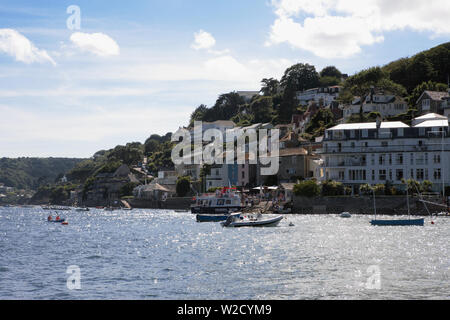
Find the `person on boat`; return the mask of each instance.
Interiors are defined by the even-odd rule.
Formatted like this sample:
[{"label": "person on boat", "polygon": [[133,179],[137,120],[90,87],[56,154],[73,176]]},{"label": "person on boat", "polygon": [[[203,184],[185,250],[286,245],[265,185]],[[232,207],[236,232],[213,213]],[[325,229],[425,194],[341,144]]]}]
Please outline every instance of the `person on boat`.
[{"label": "person on boat", "polygon": [[48,221],[52,221],[52,216],[50,214],[48,217]]},{"label": "person on boat", "polygon": [[56,221],[59,221],[60,219],[59,215],[56,216]]}]

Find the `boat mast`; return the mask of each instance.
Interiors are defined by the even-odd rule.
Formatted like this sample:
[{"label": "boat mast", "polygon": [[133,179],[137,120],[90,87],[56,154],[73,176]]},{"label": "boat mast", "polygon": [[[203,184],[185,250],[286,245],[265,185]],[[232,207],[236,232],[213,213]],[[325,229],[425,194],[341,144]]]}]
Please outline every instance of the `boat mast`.
[{"label": "boat mast", "polygon": [[410,220],[410,211],[409,202],[409,198],[408,185],[406,185],[406,198],[407,204],[408,216]]},{"label": "boat mast", "polygon": [[374,214],[375,218],[374,218],[376,221],[376,216],[377,214],[376,209],[376,205],[375,192],[375,188],[373,188],[373,192],[374,208]]},{"label": "boat mast", "polygon": [[441,160],[442,186],[442,191],[443,199],[444,203],[446,203],[445,198],[445,179],[444,166],[443,164],[445,160],[444,159],[444,137],[445,131],[444,127],[442,127],[441,134]]}]

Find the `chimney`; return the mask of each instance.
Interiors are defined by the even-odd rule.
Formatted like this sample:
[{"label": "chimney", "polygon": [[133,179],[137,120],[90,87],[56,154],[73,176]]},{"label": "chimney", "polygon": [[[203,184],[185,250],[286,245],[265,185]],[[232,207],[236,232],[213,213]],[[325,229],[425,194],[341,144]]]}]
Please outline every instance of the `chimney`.
[{"label": "chimney", "polygon": [[376,120],[376,128],[379,129],[380,129],[382,120],[380,116],[378,116]]}]

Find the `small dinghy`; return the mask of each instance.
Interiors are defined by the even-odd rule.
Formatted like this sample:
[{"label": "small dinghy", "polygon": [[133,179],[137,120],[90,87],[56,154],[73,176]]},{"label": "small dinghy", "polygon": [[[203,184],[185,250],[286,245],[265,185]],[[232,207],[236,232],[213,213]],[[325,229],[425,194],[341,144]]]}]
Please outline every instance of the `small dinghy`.
[{"label": "small dinghy", "polygon": [[220,223],[225,227],[276,227],[283,218],[281,215],[273,217],[267,218],[263,218],[261,213],[259,214],[255,216],[247,216],[243,217],[240,215],[230,215],[225,222]]},{"label": "small dinghy", "polygon": [[341,218],[350,218],[351,216],[352,215],[348,212],[342,212],[340,215]]}]

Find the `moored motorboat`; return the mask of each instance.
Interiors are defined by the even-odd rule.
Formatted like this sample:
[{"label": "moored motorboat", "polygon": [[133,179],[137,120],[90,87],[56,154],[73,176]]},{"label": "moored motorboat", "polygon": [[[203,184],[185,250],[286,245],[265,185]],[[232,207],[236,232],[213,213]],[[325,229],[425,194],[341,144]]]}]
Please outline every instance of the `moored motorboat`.
[{"label": "moored motorboat", "polygon": [[223,227],[274,227],[278,225],[283,218],[284,217],[280,215],[273,217],[263,218],[261,213],[256,215],[249,215],[245,216],[239,215],[230,215],[227,220],[221,223]]},{"label": "moored motorboat", "polygon": [[232,188],[225,187],[221,190],[217,190],[214,194],[209,193],[194,197],[194,202],[191,206],[191,212],[194,214],[227,214],[231,212],[236,212],[242,210],[244,207],[241,202],[241,198],[234,190],[236,189]]}]

